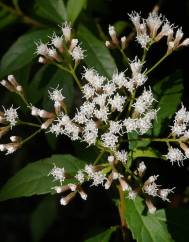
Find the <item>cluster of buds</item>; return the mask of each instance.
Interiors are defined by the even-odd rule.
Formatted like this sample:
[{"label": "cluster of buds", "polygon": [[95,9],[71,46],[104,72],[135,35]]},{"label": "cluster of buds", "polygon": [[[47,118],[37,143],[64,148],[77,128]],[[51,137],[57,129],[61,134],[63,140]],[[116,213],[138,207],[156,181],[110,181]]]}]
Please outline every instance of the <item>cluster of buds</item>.
[{"label": "cluster of buds", "polygon": [[13,153],[20,148],[22,144],[21,142],[21,138],[17,136],[11,136],[10,139],[11,142],[6,144],[0,144],[0,151],[2,152],[6,152],[6,155],[12,154]]},{"label": "cluster of buds", "polygon": [[136,12],[132,12],[129,16],[131,20],[135,27],[137,35],[136,39],[139,44],[144,48],[148,49],[149,46],[155,42],[157,42],[161,40],[164,36],[167,37],[167,47],[168,45],[167,53],[171,53],[174,50],[179,48],[183,46],[188,46],[189,44],[189,38],[182,40],[183,38],[183,33],[181,28],[177,29],[175,33],[175,28],[173,24],[170,24],[170,23],[165,17],[160,14],[158,15],[156,11],[152,11],[154,12],[149,13],[149,15],[146,19],[142,18],[141,18],[140,14]]},{"label": "cluster of buds", "polygon": [[14,75],[8,75],[7,80],[4,80],[0,81],[0,84],[5,87],[11,92],[15,92],[21,95],[23,95],[23,88],[17,81]]},{"label": "cluster of buds", "polygon": [[82,185],[86,182],[91,182],[91,186],[102,186],[105,190],[109,189],[113,185],[120,185],[122,191],[126,192],[129,199],[134,200],[138,194],[144,193],[146,199],[146,203],[150,213],[154,213],[156,211],[156,207],[153,205],[152,200],[153,197],[158,197],[165,201],[169,202],[168,195],[173,192],[175,188],[167,189],[162,189],[155,182],[159,176],[151,176],[146,180],[142,186],[138,184],[135,180],[139,176],[142,183],[142,178],[146,170],[146,165],[142,161],[134,172],[133,178],[130,174],[122,174],[117,170],[120,169],[118,160],[113,155],[107,157],[109,165],[105,166],[97,165],[95,166],[91,164],[89,165],[85,165],[84,169],[78,170],[75,176],[76,182],[63,185],[66,180],[66,184],[69,180],[67,179],[74,178],[66,173],[64,168],[55,167],[50,171],[49,175],[53,175],[54,181],[60,181],[60,186],[53,187],[56,193],[64,193],[70,190],[70,193],[64,197],[63,196],[60,200],[61,205],[66,205],[74,198],[77,193],[79,193],[82,199],[85,200],[87,199],[87,194],[83,191]]},{"label": "cluster of buds", "polygon": [[119,39],[118,36],[118,35],[114,26],[110,25],[109,26],[109,34],[111,38],[111,40],[107,40],[105,43],[106,47],[109,48],[114,48],[121,47],[122,51],[123,50],[128,46],[128,38],[127,40],[126,36],[124,36]]},{"label": "cluster of buds", "polygon": [[58,36],[54,33],[51,38],[49,43],[43,43],[41,42],[37,43],[37,47],[36,54],[40,56],[38,61],[43,64],[47,63],[56,62],[61,64],[66,65],[70,56],[72,57],[73,61],[77,64],[80,60],[84,59],[84,50],[80,47],[78,39],[76,39],[72,38],[71,27],[66,21],[61,27],[62,32],[62,36]]},{"label": "cluster of buds", "polygon": [[52,89],[48,91],[50,100],[52,100],[54,104],[54,110],[53,112],[49,112],[43,109],[40,109],[34,106],[31,106],[31,115],[39,117],[45,121],[41,124],[41,129],[47,129],[53,122],[56,118],[61,113],[62,109],[66,111],[67,111],[66,106],[64,102],[65,97],[64,97],[62,93],[62,89],[58,89],[58,87],[56,88],[50,88]]}]

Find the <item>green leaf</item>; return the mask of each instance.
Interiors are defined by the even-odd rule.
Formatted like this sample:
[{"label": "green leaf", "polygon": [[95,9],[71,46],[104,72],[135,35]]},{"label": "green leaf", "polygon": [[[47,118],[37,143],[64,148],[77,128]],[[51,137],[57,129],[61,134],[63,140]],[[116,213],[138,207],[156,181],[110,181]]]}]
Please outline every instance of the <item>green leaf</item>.
[{"label": "green leaf", "polygon": [[165,212],[163,209],[158,211],[154,214],[144,214],[145,206],[142,199],[138,197],[134,200],[129,200],[127,197],[125,201],[126,203],[126,212],[125,214],[128,227],[131,231],[133,236],[133,238],[137,240],[137,242],[173,242],[174,240],[172,239],[170,234],[169,234],[166,222],[166,217]]},{"label": "green leaf", "polygon": [[111,78],[113,73],[117,68],[113,58],[112,57],[108,49],[106,48],[104,43],[96,38],[87,28],[81,25],[79,28],[78,32],[78,36],[82,43],[83,48],[86,50],[86,55],[85,60],[86,64],[89,68],[93,68],[97,70],[100,74],[105,76],[109,78]]},{"label": "green leaf", "polygon": [[[2,201],[14,198],[22,197],[26,197],[34,195],[46,194],[52,192],[52,188],[57,184],[53,180],[52,176],[48,176],[48,175],[54,164],[59,167],[64,167],[69,174],[73,175],[80,169],[84,167],[84,162],[70,155],[53,155],[53,156],[28,164],[25,168],[21,169],[17,174],[10,179],[8,181],[3,187],[0,192],[0,201]],[[71,182],[71,179],[66,179],[65,183]]]},{"label": "green leaf", "polygon": [[165,210],[167,220],[168,228],[168,229],[172,236],[175,242],[186,242],[186,238],[188,238],[189,219],[189,211],[188,207],[183,207],[185,208],[169,208]]},{"label": "green leaf", "polygon": [[112,234],[116,229],[115,227],[112,227],[99,234],[93,237],[86,240],[83,241],[85,242],[109,242]]},{"label": "green leaf", "polygon": [[[148,141],[138,140],[140,139],[140,135],[138,135],[138,133],[134,131],[129,133],[128,132],[129,145],[129,149],[133,150],[133,149],[137,148],[141,148],[146,147],[150,144],[150,141]],[[151,134],[151,130],[149,131],[148,131],[146,135],[147,135]]]},{"label": "green leaf", "polygon": [[54,74],[48,81],[45,86],[45,89],[43,86],[44,96],[43,101],[43,105],[45,108],[52,104],[52,101],[49,100],[48,94],[48,90],[50,90],[50,88],[55,88],[58,86],[61,90],[62,88],[62,92],[65,98],[65,103],[68,109],[72,106],[74,98],[74,83],[73,79],[70,74],[60,69],[58,69]]},{"label": "green leaf", "polygon": [[9,25],[14,23],[17,18],[17,17],[11,14],[5,10],[3,9],[1,9],[0,14],[0,29],[2,29],[8,26]]},{"label": "green leaf", "polygon": [[36,1],[37,5],[37,10],[36,10],[39,16],[43,17],[56,23],[61,23],[67,20],[67,14],[65,5],[63,0],[38,0]]},{"label": "green leaf", "polygon": [[148,148],[144,149],[136,149],[130,152],[132,152],[133,159],[135,159],[139,157],[143,157],[156,158],[160,158],[160,157],[162,158],[160,153],[156,150],[151,148]]},{"label": "green leaf", "polygon": [[34,51],[35,53],[36,46],[36,42],[40,40],[45,41],[47,41],[48,37],[52,32],[52,29],[46,29],[44,30],[38,30],[27,33],[18,38],[18,39],[9,49],[2,58],[0,64],[0,78],[1,78],[6,75],[10,74],[15,71],[23,67],[27,64],[30,63],[35,56]]},{"label": "green leaf", "polygon": [[157,121],[154,122],[153,133],[154,136],[157,136],[167,128],[167,122],[171,119],[173,115],[176,111],[181,101],[182,94],[183,90],[183,79],[182,75],[180,71],[177,71],[172,75],[165,78],[161,81],[154,85],[152,89],[156,96],[156,98],[159,102],[158,101],[158,106],[160,109],[157,114]]},{"label": "green leaf", "polygon": [[67,6],[67,10],[68,20],[72,22],[72,24],[74,23],[77,18],[84,7],[86,6],[87,0],[68,0]]},{"label": "green leaf", "polygon": [[30,84],[28,88],[27,88],[29,96],[29,99],[31,103],[35,104],[41,100],[42,98],[43,102],[43,105],[49,109],[50,108],[48,107],[53,105],[52,101],[49,100],[48,94],[48,90],[51,88],[56,88],[58,85],[60,89],[63,89],[62,92],[65,97],[65,104],[67,105],[68,109],[72,106],[74,99],[74,84],[73,79],[68,73],[53,66],[43,66],[36,74]]},{"label": "green leaf", "polygon": [[130,23],[129,23],[125,21],[118,21],[114,23],[114,26],[118,35],[122,34],[123,31],[129,26],[130,26]]},{"label": "green leaf", "polygon": [[[47,196],[41,201],[37,207],[33,212],[31,216],[31,223],[30,223],[32,238],[34,239],[31,241],[36,242],[40,241],[50,227],[54,222],[56,218],[57,214],[57,202],[54,196]],[[47,212],[48,210],[48,214]]]}]

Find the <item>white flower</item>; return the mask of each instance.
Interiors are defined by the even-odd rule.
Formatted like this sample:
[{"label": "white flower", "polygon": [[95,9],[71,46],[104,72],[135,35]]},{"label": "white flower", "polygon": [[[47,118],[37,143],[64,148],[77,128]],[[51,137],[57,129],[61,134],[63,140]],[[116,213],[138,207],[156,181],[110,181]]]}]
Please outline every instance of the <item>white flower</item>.
[{"label": "white flower", "polygon": [[141,18],[140,14],[134,11],[133,10],[131,14],[128,14],[135,27],[137,31],[138,32],[140,25]]},{"label": "white flower", "polygon": [[104,182],[107,181],[106,175],[104,174],[100,171],[96,172],[95,171],[92,175],[92,177],[91,177],[93,181],[92,180],[92,185],[91,186],[105,185],[104,184]]},{"label": "white flower", "polygon": [[165,155],[168,160],[170,160],[170,161],[172,164],[173,166],[173,163],[177,162],[180,167],[180,164],[183,165],[183,160],[186,159],[186,158],[182,152],[177,148],[170,147],[168,151],[167,155]]},{"label": "white flower", "polygon": [[94,168],[92,164],[87,165],[89,164],[85,165],[85,168],[84,169],[88,176],[91,177],[92,177],[95,171],[94,172]]},{"label": "white flower", "polygon": [[176,112],[175,118],[175,122],[179,123],[183,122],[184,123],[189,123],[189,113],[183,105],[182,105],[181,109]]},{"label": "white flower", "polygon": [[64,133],[65,134],[71,138],[71,140],[76,140],[80,139],[79,135],[80,131],[80,128],[73,123],[71,122],[67,122],[69,123],[65,124]]},{"label": "white flower", "polygon": [[37,47],[36,52],[37,55],[41,55],[47,57],[49,52],[49,50],[47,44],[45,44],[40,41],[39,43],[36,43]]},{"label": "white flower", "polygon": [[83,140],[89,144],[90,145],[95,144],[96,142],[96,140],[98,136],[98,130],[96,126],[96,124],[93,120],[89,120],[84,127],[83,134]]},{"label": "white flower", "polygon": [[118,137],[114,134],[113,134],[110,132],[106,133],[104,133],[101,137],[102,140],[105,147],[113,149],[115,149],[116,145],[118,141]]},{"label": "white flower", "polygon": [[86,101],[86,103],[85,101],[81,107],[80,106],[80,111],[84,114],[85,114],[87,118],[88,118],[92,117],[94,112],[95,106],[94,102],[92,102]]},{"label": "white flower", "polygon": [[129,190],[128,197],[129,199],[134,200],[136,198],[137,194],[135,191],[131,190],[130,192]]},{"label": "white flower", "polygon": [[62,124],[58,123],[56,124],[52,124],[49,129],[49,132],[55,134],[57,136],[64,133],[64,128],[60,125]]},{"label": "white flower", "polygon": [[158,30],[162,24],[163,22],[161,13],[159,16],[156,12],[151,12],[146,20],[147,25],[150,31],[150,35],[153,39],[156,35]]},{"label": "white flower", "polygon": [[50,171],[49,175],[52,175],[53,176],[55,181],[60,181],[61,184],[65,179],[65,169],[63,168],[56,167],[56,165],[54,165],[54,168]]},{"label": "white flower", "polygon": [[134,131],[136,131],[137,127],[137,119],[128,118],[123,121],[123,125],[125,126],[127,133]]},{"label": "white flower", "polygon": [[124,72],[120,72],[120,73],[117,72],[113,74],[112,81],[113,82],[119,87],[117,88],[120,88],[124,86],[125,86],[125,85],[127,81],[126,76],[125,78],[125,73]]},{"label": "white flower", "polygon": [[101,76],[93,69],[89,69],[85,68],[85,72],[83,74],[83,78],[85,78],[94,88],[98,90],[99,89],[101,88],[103,84],[106,79],[105,77]]},{"label": "white flower", "polygon": [[95,93],[95,89],[89,84],[87,84],[83,86],[82,91],[84,96],[87,100],[93,97]]},{"label": "white flower", "polygon": [[163,201],[167,201],[169,202],[171,201],[167,198],[170,193],[173,193],[173,190],[176,188],[171,188],[173,189],[160,189],[159,192],[159,196]]},{"label": "white flower", "polygon": [[174,122],[174,124],[175,125],[171,126],[171,130],[172,134],[174,134],[178,136],[180,136],[185,133],[186,127],[187,129],[186,123],[178,122]]},{"label": "white flower", "polygon": [[94,114],[96,118],[105,122],[108,120],[109,110],[109,108],[105,106],[104,107],[100,107],[99,111],[98,109],[96,109],[94,110]]},{"label": "white flower", "polygon": [[71,55],[74,61],[75,60],[77,62],[83,59],[84,59],[84,51],[79,45],[75,47],[74,47],[71,53]]},{"label": "white flower", "polygon": [[144,185],[143,188],[144,192],[151,196],[155,197],[156,196],[157,196],[158,189],[158,185],[154,182],[151,183],[147,185]]},{"label": "white flower", "polygon": [[121,121],[116,121],[110,120],[109,123],[110,127],[109,125],[109,132],[116,134],[120,134],[120,132],[122,129],[122,123],[119,122]]},{"label": "white flower", "polygon": [[120,150],[122,151],[118,151],[115,153],[116,159],[120,161],[124,164],[126,164],[127,158],[127,152],[124,150]]},{"label": "white flower", "polygon": [[84,183],[85,179],[85,176],[82,170],[78,170],[77,175],[76,173],[75,177],[79,182],[80,184]]},{"label": "white flower", "polygon": [[139,176],[142,176],[144,173],[146,169],[146,166],[143,161],[141,162],[140,162],[138,167],[137,170],[139,174]]},{"label": "white flower", "polygon": [[112,109],[114,110],[114,109],[120,112],[124,111],[123,110],[123,108],[126,98],[127,97],[121,96],[117,93],[114,97],[109,99],[109,103],[110,103]]},{"label": "white flower", "polygon": [[134,60],[129,62],[132,73],[132,75],[135,76],[140,73],[141,73],[143,65],[143,64],[140,59],[138,59],[137,55]]},{"label": "white flower", "polygon": [[17,109],[19,108],[13,108],[13,107],[12,105],[9,109],[5,109],[3,106],[4,112],[4,117],[9,124],[10,124],[11,128],[16,125],[18,117]]},{"label": "white flower", "polygon": [[73,120],[74,121],[80,124],[83,124],[87,122],[88,120],[84,112],[77,112],[74,117]]},{"label": "white flower", "polygon": [[61,28],[66,42],[69,41],[70,41],[71,35],[71,25],[69,23],[65,22]]},{"label": "white flower", "polygon": [[103,90],[105,94],[109,96],[113,95],[116,90],[116,87],[114,83],[112,82],[108,82],[107,84],[103,85]]},{"label": "white flower", "polygon": [[61,49],[63,46],[63,38],[58,36],[54,33],[51,39],[51,43],[56,47],[54,48]]},{"label": "white flower", "polygon": [[57,88],[54,89],[53,87],[51,92],[50,90],[48,91],[50,99],[53,101],[54,101],[55,105],[56,106],[60,106],[61,102],[66,98],[62,95],[62,89],[58,89],[58,85]]},{"label": "white flower", "polygon": [[107,98],[107,94],[100,94],[102,95],[97,95],[93,100],[93,102],[101,107],[104,107],[106,103]]},{"label": "white flower", "polygon": [[115,38],[113,37],[117,35],[116,34],[115,27],[110,25],[109,26],[109,35],[113,38]]},{"label": "white flower", "polygon": [[136,41],[140,44],[142,48],[146,49],[148,44],[151,40],[150,36],[148,34],[144,33],[145,34],[138,34],[136,38]]},{"label": "white flower", "polygon": [[135,111],[138,113],[142,114],[151,107],[155,99],[153,97],[152,91],[150,90],[144,90],[142,94],[142,95],[139,96],[136,101],[133,105],[134,108],[135,106]]}]

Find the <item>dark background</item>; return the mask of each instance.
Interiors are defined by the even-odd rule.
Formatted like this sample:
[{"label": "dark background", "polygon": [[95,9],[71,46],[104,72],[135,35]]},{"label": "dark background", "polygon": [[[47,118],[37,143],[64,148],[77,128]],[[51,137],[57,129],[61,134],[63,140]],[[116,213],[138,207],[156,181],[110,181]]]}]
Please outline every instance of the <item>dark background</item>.
[{"label": "dark background", "polygon": [[[111,200],[111,194],[113,191],[107,192],[102,189],[91,189],[86,183],[86,189],[89,199],[84,203],[80,198],[76,198],[72,203],[65,207],[61,207],[58,202],[59,197],[47,198],[42,196],[27,198],[16,199],[0,203],[0,241],[5,242],[32,242],[32,235],[31,222],[34,215],[33,214],[41,202],[49,204],[39,217],[43,216],[42,224],[46,222],[52,216],[51,211],[56,210],[56,215],[53,223],[49,227],[42,239],[39,241],[44,242],[50,241],[57,242],[63,241],[66,242],[77,242],[82,241],[89,235],[113,225],[119,224],[119,216],[115,213],[116,208]],[[160,7],[160,12],[166,16],[169,20],[177,26],[182,26],[185,37],[189,37],[189,0],[172,1],[170,0],[154,1],[150,0],[142,1],[130,0],[132,1],[116,0],[89,0],[87,9],[81,14],[80,19],[85,19],[85,15],[99,23],[106,32],[109,24],[112,24],[119,20],[128,20],[127,14],[133,10],[140,11],[143,17],[148,15],[149,11],[151,11],[157,3]],[[0,156],[0,187],[17,171],[28,163],[49,156],[53,153],[71,153],[73,149],[70,142],[67,138],[60,138],[54,151],[48,145],[44,135],[39,135],[15,154],[10,156]],[[185,166],[181,168],[172,167],[168,164],[160,163],[156,164],[149,161],[150,172],[160,173],[162,176],[160,183],[172,187],[177,187],[176,191],[171,204],[165,204],[165,206],[186,206],[183,200],[186,189],[188,185],[188,161],[185,162]],[[189,87],[188,83],[189,75],[189,49],[186,48],[174,54],[161,65],[161,71],[157,70],[153,74],[157,79],[175,72],[175,68],[183,70],[184,84],[183,103],[189,108]],[[0,56],[2,56],[16,39],[25,32],[29,30],[29,26],[17,20],[13,23],[0,31]],[[23,0],[19,2],[21,7],[28,15],[32,13],[33,0]],[[0,103],[5,105],[12,102],[9,98],[9,93],[0,87]],[[159,49],[155,49],[153,57],[155,60],[159,55]],[[119,234],[116,234],[117,238],[119,238]],[[26,132],[21,129],[20,132]],[[34,73],[30,73],[31,77]],[[48,206],[52,206],[50,210]]]}]

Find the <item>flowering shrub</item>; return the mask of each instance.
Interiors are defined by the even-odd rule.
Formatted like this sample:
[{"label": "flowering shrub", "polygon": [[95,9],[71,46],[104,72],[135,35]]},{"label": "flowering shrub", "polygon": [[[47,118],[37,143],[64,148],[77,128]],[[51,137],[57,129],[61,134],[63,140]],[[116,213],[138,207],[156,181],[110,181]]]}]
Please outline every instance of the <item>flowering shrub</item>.
[{"label": "flowering shrub", "polygon": [[[12,198],[50,193],[54,196],[58,192],[61,205],[69,205],[77,196],[86,201],[90,195],[86,190],[101,186],[111,194],[116,193],[112,197],[115,201],[120,217],[121,225],[112,227],[88,241],[110,241],[111,235],[121,230],[121,238],[124,242],[128,236],[128,228],[132,233],[132,237],[138,241],[173,241],[166,226],[166,217],[164,209],[157,211],[159,199],[165,202],[171,202],[171,198],[176,189],[171,184],[166,188],[158,182],[159,174],[148,171],[148,159],[161,159],[165,163],[179,167],[184,165],[184,161],[189,158],[189,112],[180,101],[180,93],[172,94],[171,107],[163,106],[162,99],[167,98],[157,94],[163,87],[162,83],[151,84],[150,74],[169,56],[174,52],[189,45],[189,38],[184,38],[182,28],[175,27],[165,17],[154,10],[146,18],[142,18],[140,13],[134,12],[128,15],[133,27],[128,35],[120,37],[114,26],[109,25],[109,39],[105,41],[104,45],[91,34],[84,26],[80,26],[80,31],[78,37],[69,21],[65,21],[56,32],[49,34],[41,31],[40,35],[48,41],[41,40],[38,35],[32,40],[36,46],[35,54],[38,58],[38,62],[46,67],[52,67],[63,73],[68,80],[68,84],[62,85],[62,80],[58,80],[43,87],[45,94],[49,100],[45,97],[44,108],[40,105],[38,100],[27,95],[25,87],[15,75],[9,75],[0,82],[7,90],[19,96],[28,111],[26,119],[21,115],[23,106],[14,104],[9,107],[2,106],[0,113],[0,138],[6,137],[5,142],[0,143],[0,151],[7,155],[11,155],[21,149],[25,144],[41,132],[58,138],[61,136],[70,138],[74,143],[80,142],[86,145],[86,149],[93,147],[97,153],[96,158],[91,154],[85,161],[70,155],[57,155],[29,164],[5,184],[0,193],[0,200],[6,200]],[[149,60],[148,55],[152,48],[163,39],[166,49],[163,57],[154,64]],[[17,126],[31,126],[37,130],[25,138],[14,132]],[[119,52],[123,59],[121,68],[116,67],[115,61],[110,54],[109,50]],[[168,135],[161,137],[161,131],[168,117],[173,117],[171,125],[167,125]],[[127,54],[133,43],[142,49],[142,55],[137,52],[134,56]],[[68,93],[73,86],[73,79],[75,83],[75,99]],[[37,92],[38,84],[31,82],[30,88]],[[161,144],[165,146],[159,149],[154,143]],[[98,61],[97,69],[93,64]],[[9,74],[4,71],[2,76]],[[10,68],[11,73],[16,71]],[[11,141],[6,141],[8,137]]]}]

